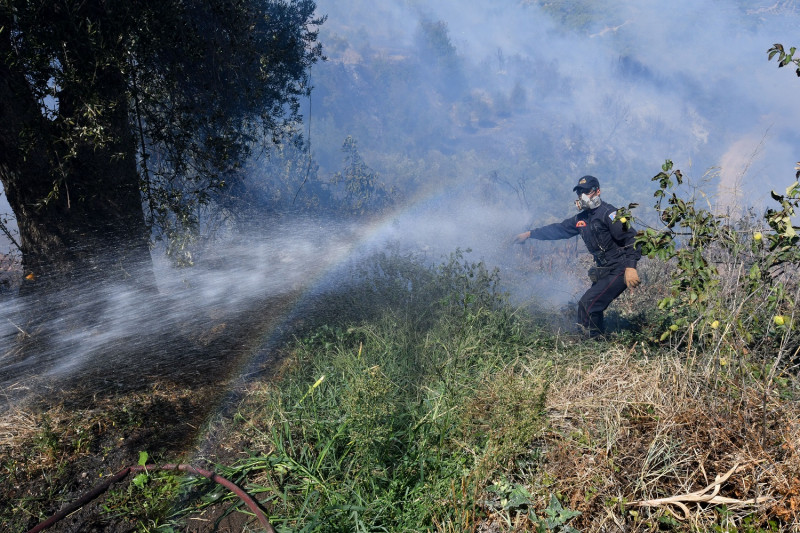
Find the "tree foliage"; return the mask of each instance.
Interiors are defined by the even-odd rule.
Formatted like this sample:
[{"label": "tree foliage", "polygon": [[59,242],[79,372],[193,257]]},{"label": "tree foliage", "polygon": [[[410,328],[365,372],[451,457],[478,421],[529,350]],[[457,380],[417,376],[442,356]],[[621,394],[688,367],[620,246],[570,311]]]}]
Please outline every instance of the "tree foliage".
[{"label": "tree foliage", "polygon": [[[23,256],[48,255],[52,262],[67,249],[95,249],[84,239],[87,234],[122,237],[124,231],[170,237],[179,230],[195,228],[199,209],[233,177],[233,172],[257,144],[276,140],[299,119],[299,98],[309,92],[308,68],[322,56],[315,29],[324,19],[314,17],[315,2],[308,0],[221,0],[114,2],[95,0],[1,0],[0,5],[0,124],[0,176],[20,225]],[[115,216],[123,221],[114,232],[98,220]],[[142,216],[140,190],[147,210],[144,222],[134,221]],[[128,199],[120,200],[123,188]]]},{"label": "tree foliage", "polygon": [[796,51],[796,47],[791,47],[787,53],[782,44],[776,42],[768,51],[768,60],[771,60],[777,56],[778,63],[778,67],[781,68],[790,64],[793,64],[797,67],[795,72],[799,78],[800,76],[800,58],[795,58],[794,55]]},{"label": "tree foliage", "polygon": [[668,327],[661,336],[661,340],[682,331],[690,337],[698,336],[699,340],[719,342],[720,338],[715,332],[720,329],[744,344],[779,340],[794,327],[794,320],[785,314],[795,307],[795,297],[788,288],[797,286],[796,272],[800,262],[800,227],[793,225],[792,219],[800,205],[800,184],[797,180],[787,188],[784,195],[772,191],[772,197],[780,206],[765,210],[762,223],[755,218],[736,221],[698,206],[694,196],[687,197],[676,188],[684,182],[683,174],[668,159],[653,180],[660,185],[653,195],[657,198],[655,207],[664,225],[664,230],[647,229],[636,239],[644,254],[674,263],[670,295],[659,302],[659,309],[667,313]]},{"label": "tree foliage", "polygon": [[[308,67],[322,55],[319,45],[312,46],[317,36],[308,26],[322,21],[313,18],[314,2],[249,2],[211,2],[181,14],[177,1],[171,12],[172,20],[155,13],[155,37],[167,39],[162,45],[154,46],[150,37],[136,41],[142,56],[153,59],[132,70],[136,103],[144,125],[142,145],[144,172],[151,186],[146,192],[150,216],[163,228],[174,227],[166,221],[171,216],[183,226],[195,224],[190,206],[207,202],[211,191],[222,188],[258,141],[269,140],[277,142],[299,119],[299,98],[309,92]],[[169,30],[176,24],[189,31],[187,36]],[[163,54],[164,50],[174,50],[178,53]]]},{"label": "tree foliage", "polygon": [[356,139],[348,135],[343,144],[342,151],[345,155],[344,169],[333,176],[332,184],[342,189],[343,211],[350,215],[365,215],[379,213],[393,204],[395,199],[396,192],[386,188],[378,173],[368,166],[359,152]]}]

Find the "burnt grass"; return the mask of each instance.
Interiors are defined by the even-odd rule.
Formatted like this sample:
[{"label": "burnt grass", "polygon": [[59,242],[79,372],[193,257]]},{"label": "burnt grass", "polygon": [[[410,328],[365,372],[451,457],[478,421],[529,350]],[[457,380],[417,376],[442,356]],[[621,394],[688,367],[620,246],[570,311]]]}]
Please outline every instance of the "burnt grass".
[{"label": "burnt grass", "polygon": [[[123,468],[137,464],[140,452],[147,452],[150,464],[187,463],[206,469],[233,459],[230,451],[216,449],[213,419],[228,416],[224,406],[235,404],[240,387],[247,381],[269,373],[276,356],[274,350],[294,327],[286,314],[297,302],[298,294],[286,294],[225,316],[199,316],[144,342],[141,335],[117,341],[104,356],[102,363],[83,369],[70,379],[46,377],[48,367],[58,364],[57,356],[45,357],[58,332],[18,333],[10,367],[24,370],[0,369],[0,382],[7,384],[0,409],[0,531],[27,531]],[[138,525],[123,516],[117,518],[102,509],[108,499],[108,492],[57,523],[46,531],[75,532],[97,531],[114,532],[134,531]],[[250,516],[235,512],[219,519],[226,509],[218,504],[189,522],[189,531],[241,531]],[[130,475],[111,488],[124,487],[134,475]],[[21,365],[28,359],[36,358],[36,365]]]}]

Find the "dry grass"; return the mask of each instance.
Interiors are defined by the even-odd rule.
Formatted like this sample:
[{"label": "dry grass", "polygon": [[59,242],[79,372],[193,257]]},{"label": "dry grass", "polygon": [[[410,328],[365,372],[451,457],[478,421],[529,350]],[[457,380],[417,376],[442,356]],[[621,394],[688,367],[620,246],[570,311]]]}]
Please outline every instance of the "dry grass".
[{"label": "dry grass", "polygon": [[[772,387],[768,391],[758,382],[743,383],[735,376],[720,374],[710,365],[689,364],[679,356],[648,358],[632,350],[613,349],[589,365],[572,368],[560,386],[551,388],[547,403],[553,431],[547,438],[549,448],[547,469],[557,491],[564,494],[567,506],[582,512],[579,529],[596,531],[624,526],[626,530],[653,530],[659,517],[670,516],[687,527],[701,530],[724,519],[736,524],[748,515],[780,519],[785,525],[800,525],[800,424],[795,409]],[[719,505],[701,503],[689,504],[687,517],[680,506],[666,503],[630,510],[630,502],[686,495],[705,488],[735,466],[739,465],[717,488],[719,497],[738,499],[739,503],[728,502],[725,517]],[[613,501],[627,505],[625,514],[610,513],[608,504]]]},{"label": "dry grass", "polygon": [[3,415],[0,419],[0,449],[14,449],[20,447],[25,442],[30,440],[39,430],[39,425],[34,414],[21,410],[14,410]]}]

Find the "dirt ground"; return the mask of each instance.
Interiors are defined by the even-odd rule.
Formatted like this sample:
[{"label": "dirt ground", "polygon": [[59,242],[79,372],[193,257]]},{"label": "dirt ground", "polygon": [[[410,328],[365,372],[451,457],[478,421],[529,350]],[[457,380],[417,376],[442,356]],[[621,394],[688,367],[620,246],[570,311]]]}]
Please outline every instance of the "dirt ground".
[{"label": "dirt ground", "polygon": [[[226,409],[234,405],[241,385],[254,376],[267,373],[275,356],[273,349],[292,327],[290,312],[300,295],[288,293],[232,315],[197,317],[149,345],[134,337],[114,345],[101,364],[82,369],[76,377],[56,378],[46,370],[59,362],[45,357],[50,340],[46,334],[17,335],[12,361],[17,364],[38,356],[34,365],[14,364],[0,367],[0,383],[5,384],[0,397],[0,480],[0,531],[26,531],[122,469],[137,464],[140,452],[147,451],[151,463],[187,463],[206,468],[235,458],[235,451],[217,449],[213,421],[231,414]],[[135,532],[137,524],[113,518],[102,512],[107,493],[55,524],[46,531],[71,532]],[[188,531],[242,532],[250,518],[236,511],[220,519],[225,509],[218,505],[189,520]],[[114,487],[131,482],[130,476]]]}]

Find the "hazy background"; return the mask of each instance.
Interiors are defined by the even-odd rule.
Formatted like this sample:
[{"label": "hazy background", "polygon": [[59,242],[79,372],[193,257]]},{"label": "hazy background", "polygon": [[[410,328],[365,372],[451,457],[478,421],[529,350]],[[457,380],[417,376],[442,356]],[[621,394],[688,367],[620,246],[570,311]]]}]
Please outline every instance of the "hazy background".
[{"label": "hazy background", "polygon": [[[710,1],[661,2],[649,1],[538,2],[534,1],[458,2],[319,0],[318,11],[329,16],[320,36],[331,61],[315,67],[316,92],[311,113],[312,147],[324,168],[335,163],[333,155],[344,132],[356,136],[368,161],[384,174],[393,173],[392,162],[382,162],[382,155],[393,150],[400,154],[455,150],[477,157],[472,175],[459,175],[466,182],[493,170],[512,183],[524,177],[530,188],[552,188],[558,181],[537,180],[537,172],[571,183],[584,173],[596,174],[608,189],[634,195],[652,190],[649,181],[666,157],[698,180],[713,166],[720,172],[711,192],[730,194],[736,185],[750,202],[768,198],[769,188],[784,188],[792,178],[798,138],[795,127],[800,109],[795,104],[800,82],[789,69],[781,70],[767,61],[766,50],[774,43],[795,44],[799,10],[796,2]],[[450,73],[424,44],[423,24],[442,22],[457,57]],[[387,74],[371,75],[379,62],[417,81],[403,95],[391,90],[396,84],[381,85]],[[328,84],[338,70],[339,94],[342,81],[350,82],[350,96],[363,107],[339,96],[331,99]],[[452,122],[431,136],[425,128],[449,113]],[[354,108],[350,119],[337,118],[333,103]],[[434,163],[425,169],[428,180],[442,180]],[[430,93],[447,84],[452,98]],[[395,129],[422,135],[391,138]],[[366,95],[370,87],[379,94]],[[372,104],[373,98],[387,105]]]},{"label": "hazy background", "polygon": [[[640,202],[644,220],[652,203],[652,177],[668,157],[719,206],[749,204],[760,208],[767,203],[770,189],[782,190],[792,181],[797,154],[800,82],[792,71],[767,61],[766,50],[775,42],[796,46],[800,8],[795,1],[690,0],[666,3],[646,0],[565,1],[501,0],[488,2],[393,0],[317,0],[318,14],[328,15],[320,36],[328,59],[312,69],[313,94],[305,104],[303,132],[310,144],[310,154],[273,153],[270,159],[255,159],[243,181],[263,193],[256,202],[271,212],[295,205],[295,192],[315,186],[337,191],[329,182],[345,165],[342,144],[349,135],[379,184],[394,193],[394,209],[371,229],[360,234],[367,240],[406,239],[425,249],[448,251],[457,246],[472,248],[486,258],[506,253],[499,242],[531,226],[560,220],[573,213],[571,188],[579,176],[592,173],[600,178],[605,199],[617,205]],[[283,191],[280,202],[266,191],[290,174],[295,181]],[[10,212],[2,197],[0,213]],[[292,157],[295,170],[284,170]]]},{"label": "hazy background", "polygon": [[[770,189],[782,190],[793,181],[798,144],[800,78],[766,59],[771,44],[799,45],[800,6],[794,1],[516,1],[318,0],[318,12],[328,16],[320,35],[328,60],[312,67],[313,94],[304,104],[303,130],[309,152],[282,145],[250,161],[225,198],[210,206],[201,230],[221,237],[196,256],[196,267],[176,270],[157,247],[154,257],[161,297],[153,299],[114,288],[65,297],[75,312],[72,319],[42,317],[36,302],[7,301],[0,313],[0,388],[29,371],[48,379],[105,364],[115,345],[138,349],[138,342],[151,342],[175,357],[192,357],[173,337],[140,332],[181,332],[191,326],[201,331],[270,297],[298,298],[298,310],[318,293],[347,281],[347,270],[362,258],[385,249],[412,251],[437,262],[458,248],[472,250],[470,258],[501,269],[502,279],[518,303],[558,308],[575,300],[588,285],[577,242],[510,244],[511,237],[531,227],[564,219],[575,212],[572,188],[580,176],[591,173],[600,179],[604,199],[619,206],[640,202],[637,219],[646,222],[652,214],[652,178],[669,157],[717,208],[768,205]],[[352,216],[357,208],[340,178],[355,160],[373,200],[371,217]],[[18,358],[14,341],[33,315],[49,345],[34,356]],[[220,206],[244,210],[237,226],[212,214]],[[0,215],[10,210],[0,197]],[[348,138],[349,153],[341,151]]]}]

